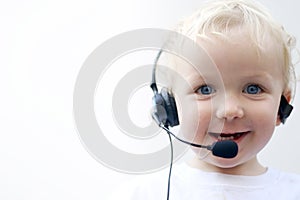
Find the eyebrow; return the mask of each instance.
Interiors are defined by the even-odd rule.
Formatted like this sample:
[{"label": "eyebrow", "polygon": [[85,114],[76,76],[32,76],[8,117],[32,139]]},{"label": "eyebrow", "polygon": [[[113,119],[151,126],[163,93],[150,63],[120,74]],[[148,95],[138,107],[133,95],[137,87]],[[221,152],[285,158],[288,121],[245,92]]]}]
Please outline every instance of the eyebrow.
[{"label": "eyebrow", "polygon": [[266,79],[271,80],[275,77],[273,76],[272,76],[268,73],[256,73],[258,74],[244,75],[246,76],[240,75],[245,78],[249,78],[250,80],[250,78],[257,79],[263,78]]},{"label": "eyebrow", "polygon": [[[219,80],[223,81],[222,75],[223,74],[204,74],[204,75],[199,72],[197,73],[191,73],[186,76],[185,75],[185,80],[192,86],[198,85],[199,82],[208,83],[211,81],[209,80],[216,80],[216,77],[218,80],[218,77],[222,79]],[[239,77],[242,79],[253,79],[260,80],[271,81],[276,78],[268,73],[262,71],[260,72],[256,72],[248,74],[241,74]]]}]

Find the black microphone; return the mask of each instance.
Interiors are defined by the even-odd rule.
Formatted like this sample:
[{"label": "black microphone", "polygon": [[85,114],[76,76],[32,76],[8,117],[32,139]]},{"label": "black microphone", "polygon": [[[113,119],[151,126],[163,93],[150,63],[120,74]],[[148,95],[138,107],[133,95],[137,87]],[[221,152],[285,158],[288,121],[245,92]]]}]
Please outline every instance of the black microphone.
[{"label": "black microphone", "polygon": [[227,158],[234,158],[238,153],[238,147],[237,143],[232,140],[222,140],[224,141],[219,141],[214,143],[211,150],[213,155],[218,157]]},{"label": "black microphone", "polygon": [[192,143],[179,138],[174,134],[167,128],[162,125],[158,125],[168,133],[178,140],[186,144],[196,147],[200,148],[204,148],[210,151],[212,151],[212,154],[215,156],[229,159],[230,158],[235,158],[238,153],[238,147],[237,143],[232,140],[223,140],[215,142],[211,145],[208,146],[199,144]]}]

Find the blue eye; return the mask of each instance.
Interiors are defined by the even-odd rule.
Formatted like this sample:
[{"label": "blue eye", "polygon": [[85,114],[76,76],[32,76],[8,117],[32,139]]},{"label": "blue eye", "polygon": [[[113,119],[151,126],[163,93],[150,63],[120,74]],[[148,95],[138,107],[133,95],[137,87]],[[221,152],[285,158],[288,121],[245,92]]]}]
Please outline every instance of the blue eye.
[{"label": "blue eye", "polygon": [[209,95],[215,92],[215,90],[211,87],[207,85],[202,85],[204,86],[199,87],[196,92],[201,94],[204,95]]},{"label": "blue eye", "polygon": [[259,86],[255,84],[250,84],[252,85],[249,85],[245,88],[243,92],[247,93],[248,94],[258,94],[262,92],[261,86],[260,88]]}]

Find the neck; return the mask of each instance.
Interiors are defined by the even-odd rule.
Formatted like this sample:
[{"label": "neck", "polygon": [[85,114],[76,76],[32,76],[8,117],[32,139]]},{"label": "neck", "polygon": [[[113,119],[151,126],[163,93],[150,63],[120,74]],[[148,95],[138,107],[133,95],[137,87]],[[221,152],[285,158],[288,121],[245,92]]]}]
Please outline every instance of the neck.
[{"label": "neck", "polygon": [[199,170],[210,172],[216,172],[226,174],[235,175],[254,176],[260,175],[266,172],[267,169],[259,163],[256,157],[255,157],[250,160],[246,162],[233,167],[227,168],[223,168],[209,163],[199,159],[200,158],[195,157],[194,158],[189,161],[188,160],[188,165],[194,168],[201,169]]}]

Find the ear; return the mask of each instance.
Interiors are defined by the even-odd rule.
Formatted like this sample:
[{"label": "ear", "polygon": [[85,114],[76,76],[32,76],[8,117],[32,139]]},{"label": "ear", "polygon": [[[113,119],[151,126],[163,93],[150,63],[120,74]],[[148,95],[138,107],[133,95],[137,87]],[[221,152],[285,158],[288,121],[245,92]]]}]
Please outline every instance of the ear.
[{"label": "ear", "polygon": [[291,92],[289,91],[285,91],[281,96],[280,104],[279,106],[278,113],[276,121],[276,124],[277,126],[281,124],[281,123],[284,124],[286,120],[289,116],[293,108],[293,106],[289,104],[291,100]]},{"label": "ear", "polygon": [[289,90],[285,92],[284,91],[283,95],[288,102],[289,104],[291,102],[292,94],[291,96],[291,91]]}]

